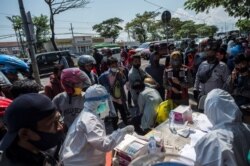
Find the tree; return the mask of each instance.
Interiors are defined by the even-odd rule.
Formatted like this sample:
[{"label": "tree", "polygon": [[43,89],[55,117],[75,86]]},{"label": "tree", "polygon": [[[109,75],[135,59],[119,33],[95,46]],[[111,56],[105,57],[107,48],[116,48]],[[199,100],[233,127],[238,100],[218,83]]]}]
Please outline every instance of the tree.
[{"label": "tree", "polygon": [[72,9],[83,8],[89,3],[89,0],[44,0],[48,6],[49,7],[50,15],[50,21],[51,37],[51,41],[53,46],[55,50],[59,50],[58,49],[55,42],[55,32],[54,27],[55,23],[54,16],[61,13]]},{"label": "tree", "polygon": [[182,37],[188,37],[196,33],[196,28],[194,27],[196,27],[194,22],[191,20],[187,21],[184,21],[184,24],[181,26],[181,30],[178,32],[180,33]]},{"label": "tree", "polygon": [[239,31],[248,32],[250,31],[250,20],[246,19],[242,19],[244,20],[238,20],[236,24],[236,26],[241,30]]},{"label": "tree", "polygon": [[11,21],[13,29],[14,29],[17,39],[17,43],[18,42],[20,41],[21,45],[21,55],[20,55],[21,57],[24,56],[24,46],[22,37],[24,36],[24,31],[22,25],[22,20],[20,16],[14,15],[16,16],[8,17],[10,16],[5,17],[10,21]]},{"label": "tree", "polygon": [[196,30],[199,36],[203,37],[212,35],[210,34],[211,32],[211,30],[209,26],[203,25],[205,26],[200,27]]},{"label": "tree", "polygon": [[215,8],[221,6],[225,8],[225,10],[230,16],[239,17],[249,18],[250,16],[250,9],[249,11],[250,1],[248,0],[188,0],[184,3],[185,9],[188,9],[196,11],[196,13],[203,12],[207,12],[210,10],[208,9]]},{"label": "tree", "polygon": [[35,27],[35,33],[37,42],[36,44],[38,49],[42,49],[43,47],[43,43],[47,41],[48,41],[49,29],[50,29],[49,27],[49,23],[48,16],[44,15],[41,14],[39,17],[36,16],[32,18],[33,22],[33,23]]},{"label": "tree", "polygon": [[125,27],[125,29],[129,32],[133,34],[133,38],[140,41],[141,43],[146,41],[148,39],[148,35],[151,34],[151,36],[155,36],[155,34],[154,30],[156,29],[155,26],[155,18],[161,13],[157,13],[152,11],[148,12],[147,11],[142,14],[136,14],[136,18],[135,18],[130,22],[127,23]]},{"label": "tree", "polygon": [[112,38],[114,43],[115,41],[118,37],[120,32],[123,28],[120,26],[119,25],[119,24],[124,21],[123,20],[119,18],[115,17],[113,18],[111,18],[106,20],[99,24],[97,24],[92,27],[96,32],[100,33],[101,36],[105,38]]},{"label": "tree", "polygon": [[209,26],[210,28],[211,34],[212,36],[219,30],[217,26],[213,25]]},{"label": "tree", "polygon": [[184,22],[181,21],[180,18],[172,18],[169,23],[168,26],[169,24],[169,28],[170,26],[172,30],[173,28],[173,33],[177,33],[181,28],[184,23]]}]

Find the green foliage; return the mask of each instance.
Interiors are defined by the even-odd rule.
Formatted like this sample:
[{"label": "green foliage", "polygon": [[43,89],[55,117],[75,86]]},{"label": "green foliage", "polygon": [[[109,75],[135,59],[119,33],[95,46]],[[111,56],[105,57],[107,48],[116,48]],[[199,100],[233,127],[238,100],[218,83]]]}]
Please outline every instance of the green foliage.
[{"label": "green foliage", "polygon": [[124,21],[123,20],[119,18],[116,17],[112,18],[111,18],[102,22],[102,23],[94,25],[92,28],[97,32],[103,37],[108,38],[113,38],[113,42],[115,42],[115,41],[118,37],[121,30],[122,30],[124,29],[120,26],[119,25],[119,24]]},{"label": "green foliage", "polygon": [[237,27],[242,31],[249,32],[250,30],[250,20],[248,19],[244,19],[242,20],[238,20],[236,24]]},{"label": "green foliage", "polygon": [[125,25],[125,30],[133,34],[132,36],[135,40],[139,40],[141,42],[145,42],[150,36],[153,40],[155,39],[159,37],[161,36],[157,30],[160,28],[158,27],[162,24],[156,21],[155,22],[155,18],[161,13],[151,12],[145,11],[142,15],[140,14],[136,14],[136,17]]},{"label": "green foliage", "polygon": [[11,17],[7,16],[6,18],[12,22],[12,24],[14,31],[22,30],[22,20],[20,16],[13,16]]},{"label": "green foliage", "polygon": [[169,28],[170,26],[172,30],[173,28],[173,33],[177,33],[181,28],[183,24],[183,22],[178,18],[172,18],[169,23]]},{"label": "green foliage", "polygon": [[230,16],[239,17],[249,18],[250,16],[250,9],[249,11],[250,1],[248,0],[188,0],[184,3],[185,9],[188,9],[193,10],[197,13],[202,12],[207,12],[210,10],[208,9],[215,8],[221,6],[225,8],[225,10]]},{"label": "green foliage", "polygon": [[[49,21],[47,16],[42,14],[39,16],[34,16],[32,19],[32,21],[34,25],[35,33],[37,41],[37,45],[38,49],[42,49],[43,47],[43,43],[47,41],[48,41],[47,35],[49,35]],[[21,38],[24,36],[24,32],[22,24],[22,20],[20,16],[14,16],[10,17],[7,17],[7,19],[11,21],[13,26],[14,31],[18,33],[19,38]]]},{"label": "green foliage", "polygon": [[165,38],[167,34],[168,38],[176,38],[176,39],[189,37],[198,36],[208,36],[212,35],[218,31],[217,27],[213,25],[209,26],[205,24],[195,24],[195,22],[191,20],[183,21],[180,20],[180,18],[172,18],[169,23],[165,24],[160,21],[155,20],[155,17],[159,15],[161,13],[149,12],[144,12],[142,15],[138,14],[136,16],[131,22],[127,23],[125,27],[126,31],[130,34],[132,34],[132,36],[135,40],[139,40],[141,43],[144,42],[149,39],[150,40],[159,40]]},{"label": "green foliage", "polygon": [[37,45],[38,49],[42,49],[43,47],[43,43],[48,41],[49,40],[48,36],[50,31],[49,31],[50,29],[48,21],[49,22],[48,16],[44,15],[41,14],[41,15],[37,17],[38,16],[33,17],[33,23],[35,27],[35,32],[37,41]]}]

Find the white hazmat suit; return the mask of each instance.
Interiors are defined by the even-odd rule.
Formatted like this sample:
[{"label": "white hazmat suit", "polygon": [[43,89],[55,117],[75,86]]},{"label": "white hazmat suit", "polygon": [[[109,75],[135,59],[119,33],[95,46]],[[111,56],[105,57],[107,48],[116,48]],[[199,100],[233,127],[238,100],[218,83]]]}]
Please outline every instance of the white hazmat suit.
[{"label": "white hazmat suit", "polygon": [[124,138],[127,133],[133,132],[134,129],[133,126],[128,126],[122,129],[119,129],[108,136],[106,136],[105,127],[103,122],[97,114],[98,107],[103,101],[108,100],[108,94],[106,90],[103,86],[99,85],[93,85],[86,90],[85,97],[85,101],[83,110],[75,120],[69,129],[66,138],[62,147],[60,151],[60,159],[61,163],[65,166],[98,166],[105,165],[105,153],[111,150],[119,144]]},{"label": "white hazmat suit", "polygon": [[204,106],[204,112],[213,125],[212,131],[204,136],[201,140],[199,140],[195,146],[196,156],[196,165],[209,166],[244,166],[249,165],[247,159],[248,152],[250,148],[250,126],[242,123],[242,115],[239,109],[231,95],[227,92],[220,89],[214,89],[207,95]]}]

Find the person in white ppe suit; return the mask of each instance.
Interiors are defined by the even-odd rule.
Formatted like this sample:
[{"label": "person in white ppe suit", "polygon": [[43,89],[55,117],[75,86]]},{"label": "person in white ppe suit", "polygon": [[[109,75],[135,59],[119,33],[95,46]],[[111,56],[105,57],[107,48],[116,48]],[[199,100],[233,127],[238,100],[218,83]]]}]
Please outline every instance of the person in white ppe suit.
[{"label": "person in white ppe suit", "polygon": [[223,90],[219,89],[215,89],[209,92],[205,100],[204,112],[213,125],[212,131],[211,131],[199,140],[195,146],[196,156],[196,165],[199,166],[245,166],[250,165],[247,160],[248,154],[250,147],[250,126],[242,123],[242,114],[235,102],[232,96],[227,92]]},{"label": "person in white ppe suit", "polygon": [[106,136],[105,127],[103,122],[98,115],[105,111],[109,111],[108,104],[108,93],[104,87],[96,84],[91,86],[86,90],[85,97],[85,101],[83,110],[75,120],[69,129],[66,138],[62,147],[60,151],[60,162],[65,166],[98,166],[105,165],[105,153],[113,149],[123,140],[125,135],[129,133],[133,133],[135,127],[131,126],[128,126],[122,129],[115,130],[111,135]]}]

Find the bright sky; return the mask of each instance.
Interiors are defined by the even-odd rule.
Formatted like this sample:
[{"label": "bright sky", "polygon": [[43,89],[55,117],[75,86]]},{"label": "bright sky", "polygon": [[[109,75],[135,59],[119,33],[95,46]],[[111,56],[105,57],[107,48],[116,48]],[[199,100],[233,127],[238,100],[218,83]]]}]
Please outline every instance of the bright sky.
[{"label": "bright sky", "polygon": [[[123,19],[124,21],[122,24],[123,26],[134,18],[137,13],[141,14],[145,11],[157,11],[162,12],[167,9],[171,12],[174,17],[179,17],[183,20],[193,19],[195,21],[200,23],[215,24],[219,29],[224,31],[224,29],[229,30],[234,29],[235,18],[229,18],[222,8],[212,9],[208,14],[204,13],[201,13],[197,15],[194,12],[185,10],[183,5],[186,0],[91,0],[91,3],[86,6],[88,7],[81,9],[74,9],[60,14],[55,17],[55,28],[56,34],[60,34],[64,33],[64,35],[57,35],[56,38],[60,38],[71,37],[71,35],[65,35],[65,33],[70,33],[70,23],[72,23],[74,29],[74,33],[78,33],[95,34],[92,30],[92,26],[105,20],[110,18],[117,17]],[[20,15],[18,0],[1,0],[0,21],[0,42],[9,41],[15,41],[15,37],[2,39],[4,35],[14,34],[11,22],[5,16]],[[43,0],[23,0],[26,12],[30,11],[32,16],[39,16],[40,14],[49,15],[48,5]],[[122,32],[118,40],[127,40],[127,36],[125,32]]]}]

